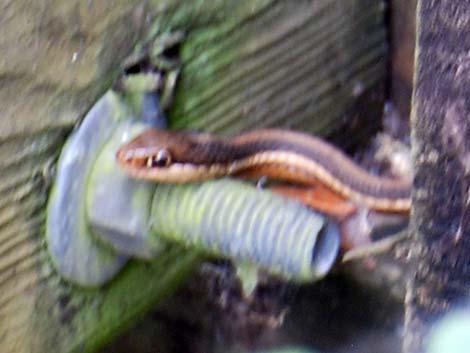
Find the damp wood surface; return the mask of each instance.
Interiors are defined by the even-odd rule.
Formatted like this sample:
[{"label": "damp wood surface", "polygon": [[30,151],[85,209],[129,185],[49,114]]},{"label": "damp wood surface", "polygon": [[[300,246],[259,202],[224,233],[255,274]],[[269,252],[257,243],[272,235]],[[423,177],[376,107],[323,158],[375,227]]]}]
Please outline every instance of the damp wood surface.
[{"label": "damp wood surface", "polygon": [[[125,328],[163,297],[170,294],[194,269],[200,257],[195,253],[174,249],[149,264],[133,262],[106,287],[95,290],[80,289],[61,280],[48,257],[44,235],[45,209],[50,185],[53,180],[53,167],[66,137],[96,100],[108,89],[121,71],[120,64],[134,49],[159,34],[174,30],[184,30],[187,36],[181,46],[182,70],[170,116],[172,127],[206,130],[221,133],[278,125],[329,135],[346,125],[367,127],[377,124],[381,111],[386,49],[382,2],[373,0],[297,2],[261,0],[253,1],[125,1],[93,2],[63,1],[35,2],[2,0],[0,81],[1,124],[0,131],[0,335],[0,352],[51,352],[93,351]],[[343,135],[349,142],[357,135]]]},{"label": "damp wood surface", "polygon": [[395,108],[405,117],[409,118],[413,85],[414,63],[414,58],[416,23],[415,24],[417,0],[390,0],[390,19],[391,23],[390,40],[390,99]]},{"label": "damp wood surface", "polygon": [[[463,308],[468,311],[468,301],[470,277],[469,257],[470,243],[470,122],[470,102],[468,96],[470,85],[470,67],[468,57],[470,46],[470,10],[466,0],[448,0],[437,2],[420,0],[417,9],[417,39],[415,84],[412,111],[412,146],[415,169],[415,174],[411,223],[413,227],[414,245],[410,252],[415,267],[407,292],[404,352],[409,353],[435,351],[428,346],[433,328],[432,323]],[[449,347],[447,351],[462,349]]]}]

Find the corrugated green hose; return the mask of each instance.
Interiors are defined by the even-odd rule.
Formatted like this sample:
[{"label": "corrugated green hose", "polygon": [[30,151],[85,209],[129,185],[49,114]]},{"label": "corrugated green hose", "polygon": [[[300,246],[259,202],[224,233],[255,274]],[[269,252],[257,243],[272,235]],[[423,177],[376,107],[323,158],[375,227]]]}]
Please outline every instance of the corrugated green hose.
[{"label": "corrugated green hose", "polygon": [[151,213],[151,226],[155,233],[176,242],[200,249],[219,256],[226,257],[243,262],[251,262],[269,271],[297,281],[310,281],[324,276],[333,264],[339,248],[339,234],[337,226],[321,215],[315,213],[299,203],[289,200],[265,190],[258,189],[248,184],[229,179],[224,179],[198,184],[190,184],[177,186],[160,184],[156,187]]}]

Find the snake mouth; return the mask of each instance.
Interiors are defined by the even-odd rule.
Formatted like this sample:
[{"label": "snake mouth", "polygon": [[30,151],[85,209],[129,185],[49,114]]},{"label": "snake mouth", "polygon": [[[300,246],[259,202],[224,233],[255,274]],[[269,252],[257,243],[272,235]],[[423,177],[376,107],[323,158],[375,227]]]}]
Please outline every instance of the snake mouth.
[{"label": "snake mouth", "polygon": [[116,160],[118,165],[125,170],[129,172],[133,171],[135,169],[146,169],[148,163],[147,162],[149,156],[137,156],[132,152],[122,148],[117,151],[116,156]]},{"label": "snake mouth", "polygon": [[132,155],[129,151],[119,150],[116,155],[116,159],[118,164],[125,173],[134,178],[157,182],[179,184],[191,182],[196,182],[227,175],[227,166],[222,164],[208,165],[204,164],[200,165],[189,163],[173,162],[169,165],[164,166],[149,162],[149,156],[144,157]]}]

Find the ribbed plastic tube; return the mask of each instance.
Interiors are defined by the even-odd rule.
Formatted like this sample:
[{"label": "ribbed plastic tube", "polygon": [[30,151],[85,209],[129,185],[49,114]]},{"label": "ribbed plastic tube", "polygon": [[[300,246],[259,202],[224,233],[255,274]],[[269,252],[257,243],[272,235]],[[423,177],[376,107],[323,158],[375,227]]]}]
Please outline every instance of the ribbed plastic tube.
[{"label": "ribbed plastic tube", "polygon": [[151,212],[151,225],[154,232],[158,235],[189,247],[198,248],[215,255],[243,262],[251,262],[271,272],[295,281],[310,281],[323,277],[333,265],[339,249],[339,232],[337,226],[321,215],[296,202],[284,198],[265,190],[258,189],[248,184],[229,179],[223,179],[199,184],[191,184],[176,186],[159,184],[156,188]]}]

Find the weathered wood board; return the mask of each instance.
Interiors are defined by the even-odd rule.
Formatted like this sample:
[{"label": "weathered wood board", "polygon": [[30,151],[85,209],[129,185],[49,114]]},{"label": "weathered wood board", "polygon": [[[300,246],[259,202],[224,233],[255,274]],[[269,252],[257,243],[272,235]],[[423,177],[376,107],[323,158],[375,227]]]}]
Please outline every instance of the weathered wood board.
[{"label": "weathered wood board", "polygon": [[[0,43],[0,193],[0,352],[43,352],[92,351],[118,333],[162,297],[170,293],[194,268],[199,258],[197,254],[175,249],[151,263],[132,263],[110,284],[99,290],[83,290],[62,281],[49,260],[44,237],[45,208],[50,183],[53,179],[53,166],[66,136],[85,113],[120,73],[120,64],[138,43],[143,43],[155,35],[176,29],[185,31],[187,36],[181,46],[182,72],[171,114],[171,126],[231,132],[250,128],[278,125],[325,134],[338,129],[349,120],[348,115],[359,101],[368,101],[372,91],[382,88],[385,69],[385,35],[382,2],[374,0],[293,2],[264,0],[250,1],[123,1],[89,2],[55,0],[39,2],[1,0]],[[380,111],[380,98],[368,107],[369,114]]]}]

